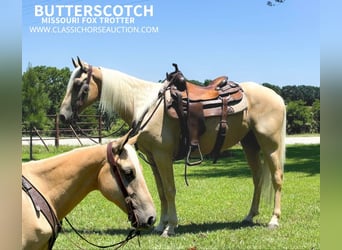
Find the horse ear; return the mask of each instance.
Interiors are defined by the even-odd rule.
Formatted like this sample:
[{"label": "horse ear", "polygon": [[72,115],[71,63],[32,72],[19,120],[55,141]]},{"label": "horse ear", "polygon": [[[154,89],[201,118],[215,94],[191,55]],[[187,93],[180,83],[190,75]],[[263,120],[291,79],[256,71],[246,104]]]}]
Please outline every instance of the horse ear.
[{"label": "horse ear", "polygon": [[85,69],[83,64],[82,63],[81,59],[77,56],[78,64],[78,66],[80,66],[82,71],[86,72],[85,71]]},{"label": "horse ear", "polygon": [[136,135],[130,138],[129,137],[128,144],[133,145],[136,143],[140,134],[140,130]]},{"label": "horse ear", "polygon": [[78,65],[74,59],[75,58],[72,58],[72,62],[75,68],[79,66]]},{"label": "horse ear", "polygon": [[118,140],[113,143],[113,147],[112,149],[113,153],[118,153],[119,155],[122,151],[124,146],[127,142],[129,138],[131,131],[131,129],[129,132],[122,137],[118,139]]}]

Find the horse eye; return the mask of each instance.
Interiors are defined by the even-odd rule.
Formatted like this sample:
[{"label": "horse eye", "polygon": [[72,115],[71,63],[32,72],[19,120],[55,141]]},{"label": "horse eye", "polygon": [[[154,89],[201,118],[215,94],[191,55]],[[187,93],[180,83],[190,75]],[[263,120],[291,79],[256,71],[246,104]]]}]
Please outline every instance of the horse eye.
[{"label": "horse eye", "polygon": [[133,170],[131,169],[124,171],[124,174],[126,179],[128,183],[134,180],[135,176]]},{"label": "horse eye", "polygon": [[87,84],[85,87],[84,85],[83,93],[86,94],[89,92],[89,87]]},{"label": "horse eye", "polygon": [[75,81],[74,81],[76,86],[79,87],[82,85],[82,82],[80,78],[76,78]]}]

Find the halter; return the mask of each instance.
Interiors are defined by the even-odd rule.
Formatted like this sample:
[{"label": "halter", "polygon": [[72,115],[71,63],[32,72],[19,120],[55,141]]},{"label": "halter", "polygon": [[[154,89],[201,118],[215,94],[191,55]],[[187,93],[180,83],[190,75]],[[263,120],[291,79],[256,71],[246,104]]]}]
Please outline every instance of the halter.
[{"label": "halter", "polygon": [[120,189],[124,197],[126,204],[128,216],[129,221],[131,221],[133,227],[137,227],[138,225],[138,219],[134,211],[133,197],[135,196],[135,193],[129,193],[125,185],[124,184],[123,179],[120,173],[119,166],[119,165],[117,161],[118,158],[114,158],[113,152],[112,149],[112,143],[114,142],[110,142],[107,146],[107,158],[112,170],[114,174]]}]

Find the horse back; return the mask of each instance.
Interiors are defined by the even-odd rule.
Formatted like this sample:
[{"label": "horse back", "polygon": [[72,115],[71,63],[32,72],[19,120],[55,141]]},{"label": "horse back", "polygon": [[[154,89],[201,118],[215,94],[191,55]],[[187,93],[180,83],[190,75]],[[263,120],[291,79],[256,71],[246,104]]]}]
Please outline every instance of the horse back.
[{"label": "horse back", "polygon": [[283,116],[286,109],[284,102],[281,96],[276,93],[276,92],[269,88],[253,82],[244,82],[239,84],[243,88],[247,98],[249,114],[250,118],[255,119],[259,116],[273,116],[276,120],[278,117],[281,121],[283,118]]}]

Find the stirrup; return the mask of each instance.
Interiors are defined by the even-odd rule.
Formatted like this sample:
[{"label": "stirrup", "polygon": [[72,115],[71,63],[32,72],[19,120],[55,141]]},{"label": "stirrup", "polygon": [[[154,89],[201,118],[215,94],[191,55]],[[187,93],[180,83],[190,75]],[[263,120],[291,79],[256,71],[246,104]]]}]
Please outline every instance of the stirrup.
[{"label": "stirrup", "polygon": [[195,145],[190,145],[189,148],[188,153],[186,159],[186,165],[191,166],[193,166],[201,164],[203,161],[203,156],[201,152],[199,144],[198,144],[194,146],[198,147],[197,148],[199,152],[199,160],[195,161],[192,161],[191,163],[191,155],[192,147]]}]

